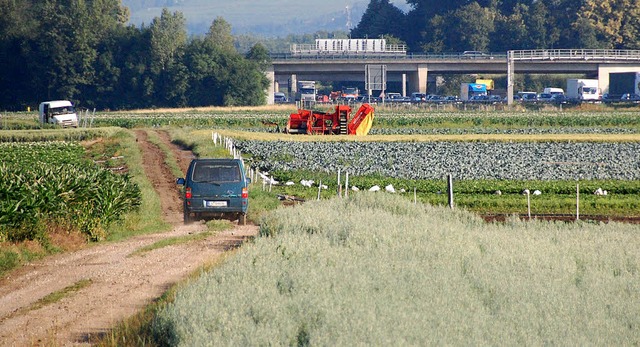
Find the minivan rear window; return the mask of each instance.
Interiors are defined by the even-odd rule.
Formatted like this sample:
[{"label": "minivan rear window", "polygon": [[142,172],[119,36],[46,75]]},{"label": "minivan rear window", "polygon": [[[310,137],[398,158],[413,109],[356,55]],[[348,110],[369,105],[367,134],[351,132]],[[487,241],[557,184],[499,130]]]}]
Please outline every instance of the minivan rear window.
[{"label": "minivan rear window", "polygon": [[194,166],[192,181],[195,182],[241,182],[241,177],[239,167],[239,165],[214,163],[198,162]]}]

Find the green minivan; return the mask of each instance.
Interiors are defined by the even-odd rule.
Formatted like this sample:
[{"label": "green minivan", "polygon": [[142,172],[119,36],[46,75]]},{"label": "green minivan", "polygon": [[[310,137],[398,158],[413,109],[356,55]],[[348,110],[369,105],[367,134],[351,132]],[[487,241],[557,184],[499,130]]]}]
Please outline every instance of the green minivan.
[{"label": "green minivan", "polygon": [[177,184],[184,186],[183,204],[184,208],[184,223],[188,224],[193,221],[207,217],[218,218],[225,218],[236,220],[242,225],[246,224],[246,217],[248,206],[248,186],[250,179],[246,177],[243,162],[239,159],[193,159],[190,164],[185,178],[177,178]]}]

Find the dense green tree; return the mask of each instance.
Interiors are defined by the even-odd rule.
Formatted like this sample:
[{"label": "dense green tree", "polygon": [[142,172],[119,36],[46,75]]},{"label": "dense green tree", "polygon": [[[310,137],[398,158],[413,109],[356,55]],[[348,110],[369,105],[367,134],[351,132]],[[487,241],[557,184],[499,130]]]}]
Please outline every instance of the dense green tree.
[{"label": "dense green tree", "polygon": [[225,20],[221,17],[217,17],[212,23],[210,27],[209,32],[206,34],[205,39],[213,43],[216,48],[228,51],[235,51],[234,41],[233,37],[231,33],[231,25]]},{"label": "dense green tree", "polygon": [[40,25],[40,34],[35,38],[35,42],[39,56],[32,57],[37,65],[36,71],[40,72],[38,80],[45,89],[43,97],[48,98],[64,98],[78,101],[80,91],[82,87],[94,82],[95,73],[93,64],[96,58],[95,40],[90,29],[91,23],[89,15],[89,8],[84,0],[71,0],[63,1],[45,0],[37,9],[38,11],[36,15]]},{"label": "dense green tree", "polygon": [[33,4],[27,0],[18,1],[0,0],[0,105],[4,105],[6,109],[24,110],[28,104],[24,99],[33,92],[33,82],[32,78],[35,71],[26,63],[33,52],[30,42],[38,35],[38,23],[32,14]]},{"label": "dense green tree", "polygon": [[152,74],[145,81],[149,95],[155,106],[184,106],[186,100],[184,94],[187,88],[186,82],[189,77],[185,74],[186,70],[182,62],[184,50],[187,42],[186,25],[186,20],[183,14],[179,12],[170,13],[165,7],[160,17],[155,17],[150,26],[150,46],[151,60],[150,70]]},{"label": "dense green tree", "polygon": [[271,63],[271,59],[268,51],[261,43],[256,43],[249,51],[246,55],[247,59],[256,63],[258,68],[262,71],[266,71]]},{"label": "dense green tree", "polygon": [[574,32],[575,38],[576,47],[583,47],[589,49],[606,49],[611,47],[604,39],[602,34],[596,29],[595,25],[585,18],[578,18],[573,25],[577,30]]},{"label": "dense green tree", "polygon": [[509,15],[500,14],[496,16],[495,25],[495,31],[491,38],[490,51],[495,52],[504,52],[513,49],[524,49],[531,48],[524,43],[529,40],[529,33],[525,22],[525,18],[528,12],[528,6],[522,4],[518,4],[513,8],[512,8]]},{"label": "dense green tree", "polygon": [[183,14],[179,12],[170,13],[166,8],[162,10],[162,16],[154,18],[150,26],[150,45],[153,62],[152,67],[156,73],[165,69],[177,59],[179,53],[184,47],[187,41],[186,24],[186,20]]},{"label": "dense green tree", "polygon": [[495,28],[494,22],[495,18],[495,12],[489,8],[481,7],[478,2],[473,2],[468,5],[463,6],[456,10],[444,16],[441,24],[442,30],[439,34],[441,38],[436,37],[435,39],[441,39],[444,44],[444,46],[454,51],[460,51],[471,50],[486,51],[489,46],[491,36]]},{"label": "dense green tree", "polygon": [[400,37],[405,29],[405,16],[403,12],[388,1],[390,0],[371,0],[360,22],[355,28],[350,31],[353,38],[366,38],[364,37],[377,38],[386,35],[391,35],[396,37]]},{"label": "dense green tree", "polygon": [[525,22],[527,30],[527,36],[522,38],[522,45],[528,49],[539,49],[550,48],[554,46],[555,40],[549,33],[548,29],[550,29],[548,19],[550,15],[544,3],[538,1],[528,7],[529,11],[525,17]]},{"label": "dense green tree", "polygon": [[547,34],[549,38],[549,46],[543,48],[576,48],[575,35],[574,29],[572,25],[577,19],[579,10],[584,0],[537,0],[546,7],[548,15],[546,19],[548,26],[551,30]]},{"label": "dense green tree", "polygon": [[[616,48],[614,49],[627,48],[638,49],[640,46],[640,1],[636,0],[585,0],[577,15],[577,20],[573,23],[573,27],[576,33],[580,34],[579,38],[583,44],[587,44],[591,42],[597,46],[586,48]],[[587,34],[580,33],[581,30],[586,30]]]}]

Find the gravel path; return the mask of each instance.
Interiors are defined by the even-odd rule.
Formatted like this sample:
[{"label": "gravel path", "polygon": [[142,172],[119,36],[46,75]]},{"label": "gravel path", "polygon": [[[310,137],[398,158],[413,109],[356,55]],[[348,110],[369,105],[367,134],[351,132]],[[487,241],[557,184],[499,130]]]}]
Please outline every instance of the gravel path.
[{"label": "gravel path", "polygon": [[[134,251],[165,238],[196,233],[206,230],[203,224],[181,225],[181,205],[174,177],[164,163],[164,153],[148,141],[146,132],[140,129],[136,134],[140,148],[143,152],[145,172],[158,192],[164,212],[163,218],[174,226],[172,231],[164,233],[139,236],[125,241],[92,245],[75,252],[56,255],[27,265],[7,275],[0,282],[0,345],[7,346],[49,345],[89,345],[92,338],[105,333],[119,321],[131,316],[165,292],[170,286],[183,279],[199,267],[213,261],[226,251],[240,246],[242,242],[256,234],[258,228],[252,225],[240,226],[204,240],[181,245],[166,247],[140,255],[130,256]],[[38,308],[33,307],[39,300],[52,293],[76,284],[81,281],[91,281],[88,286],[57,302]],[[171,144],[166,133],[159,131],[160,138],[171,148],[184,172],[193,154]]]}]

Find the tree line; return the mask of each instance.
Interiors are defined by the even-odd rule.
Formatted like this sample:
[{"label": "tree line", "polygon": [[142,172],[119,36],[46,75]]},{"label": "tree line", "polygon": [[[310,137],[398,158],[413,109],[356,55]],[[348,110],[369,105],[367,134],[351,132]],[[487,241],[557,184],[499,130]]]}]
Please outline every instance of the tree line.
[{"label": "tree line", "polygon": [[500,52],[517,49],[553,49],[574,48],[597,49],[640,49],[640,7],[637,0],[448,0],[406,0],[413,8],[405,14],[387,0],[371,0],[360,22],[351,32],[353,38],[389,36],[404,41],[412,52],[458,52],[466,50]]},{"label": "tree line", "polygon": [[129,13],[119,0],[0,0],[0,110],[24,110],[45,100],[60,99],[72,100],[80,107],[104,109],[120,109],[166,107],[191,107],[215,105],[264,105],[266,98],[265,91],[269,84],[264,72],[269,63],[269,52],[259,44],[252,45],[245,54],[239,54],[235,47],[230,25],[222,18],[213,19],[209,32],[202,37],[187,37],[186,20],[182,13],[165,10],[148,25],[139,27],[127,25]]},{"label": "tree line", "polygon": [[513,49],[549,49],[572,48],[605,49],[640,49],[640,7],[637,0],[451,0],[444,2],[437,0],[407,0],[412,9],[405,14],[387,0],[371,0],[360,22],[349,32],[321,32],[270,39],[244,36],[232,37],[230,24],[220,17],[213,20],[206,35],[188,37],[186,29],[186,19],[182,13],[165,10],[149,24],[138,27],[127,25],[130,11],[118,0],[0,0],[0,110],[23,110],[44,100],[69,99],[81,107],[104,109],[120,109],[166,107],[191,107],[215,105],[257,105],[265,103],[269,81],[263,73],[269,64],[269,51],[286,51],[290,43],[313,42],[313,38],[343,38],[386,37],[393,43],[406,43],[411,52],[458,52],[467,50],[501,52]]}]

